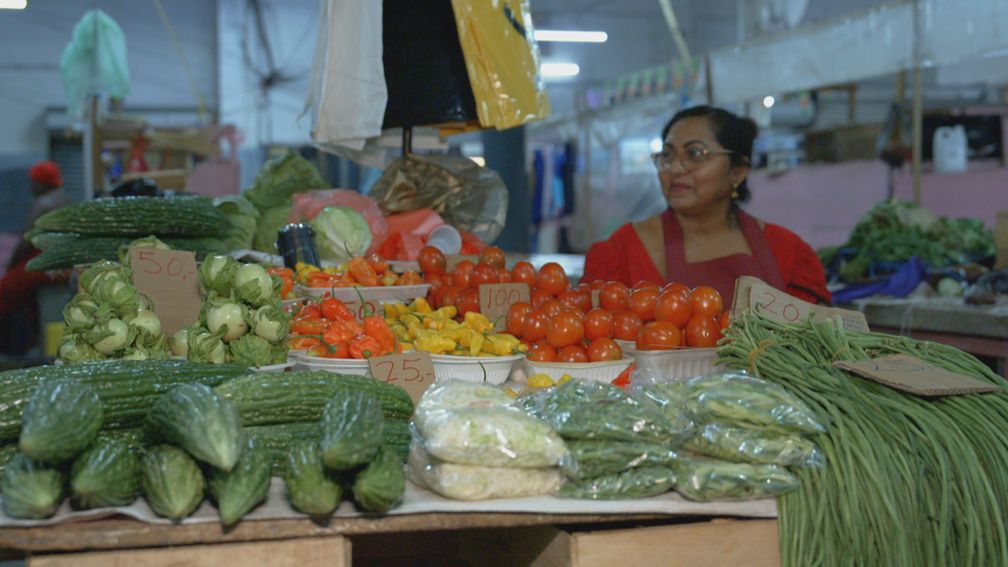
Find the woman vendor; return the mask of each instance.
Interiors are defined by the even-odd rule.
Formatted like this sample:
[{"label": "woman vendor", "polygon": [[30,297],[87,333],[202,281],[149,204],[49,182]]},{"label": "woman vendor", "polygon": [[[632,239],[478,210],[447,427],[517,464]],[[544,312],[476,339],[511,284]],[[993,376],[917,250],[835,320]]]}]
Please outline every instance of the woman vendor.
[{"label": "woman vendor", "polygon": [[780,226],[758,220],[738,208],[749,196],[746,178],[750,169],[752,148],[758,130],[755,123],[725,110],[708,106],[697,106],[678,112],[663,129],[663,150],[652,155],[668,208],[659,215],[620,227],[608,240],[592,245],[588,252],[582,281],[613,280],[632,285],[643,279],[659,283],[676,281],[691,286],[708,285],[718,289],[727,305],[733,296],[736,278],[743,275],[756,276],[773,286],[812,303],[829,303],[831,299],[826,286],[824,271],[813,249],[794,233]]}]

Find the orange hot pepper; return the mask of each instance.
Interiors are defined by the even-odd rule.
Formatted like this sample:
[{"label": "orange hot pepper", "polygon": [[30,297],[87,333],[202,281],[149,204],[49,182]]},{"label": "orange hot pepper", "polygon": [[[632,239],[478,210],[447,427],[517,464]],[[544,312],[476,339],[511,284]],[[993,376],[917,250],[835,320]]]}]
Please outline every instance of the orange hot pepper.
[{"label": "orange hot pepper", "polygon": [[340,359],[350,358],[348,343],[344,343],[340,343],[331,346],[330,352],[328,356],[330,358],[342,358]]},{"label": "orange hot pepper", "polygon": [[378,316],[370,316],[364,318],[363,325],[365,334],[377,340],[381,347],[381,355],[391,353],[395,351],[397,342],[394,333],[383,318]]},{"label": "orange hot pepper", "polygon": [[357,359],[365,359],[381,355],[382,345],[375,338],[365,334],[357,337],[349,344],[349,352],[351,357]]},{"label": "orange hot pepper", "polygon": [[310,304],[302,307],[295,315],[296,318],[303,319],[319,319],[323,317],[321,309],[319,304]]},{"label": "orange hot pepper", "polygon": [[292,350],[307,350],[315,346],[324,344],[321,338],[317,336],[297,336],[291,338],[288,343],[288,348]]},{"label": "orange hot pepper", "polygon": [[400,275],[397,280],[395,284],[400,286],[407,285],[418,285],[424,283],[422,278],[417,272],[413,271],[407,271]]},{"label": "orange hot pepper", "polygon": [[369,264],[376,274],[381,274],[389,269],[389,265],[384,258],[380,255],[376,253],[372,253],[366,258]]},{"label": "orange hot pepper", "polygon": [[362,333],[361,327],[354,322],[338,320],[330,323],[326,329],[322,337],[327,344],[334,345],[350,341]]},{"label": "orange hot pepper", "polygon": [[325,332],[327,323],[323,319],[307,318],[296,318],[291,321],[289,328],[292,333],[303,335],[321,335]]},{"label": "orange hot pepper", "polygon": [[358,257],[354,257],[348,262],[347,271],[359,284],[363,286],[372,287],[380,285],[380,281],[378,275],[369,263],[364,258]]},{"label": "orange hot pepper", "polygon": [[305,284],[313,288],[323,288],[332,287],[333,277],[331,274],[319,271],[320,272],[311,272],[305,275]]},{"label": "orange hot pepper", "polygon": [[353,314],[343,302],[332,297],[328,297],[320,303],[320,309],[323,316],[330,321],[354,321],[355,318]]}]

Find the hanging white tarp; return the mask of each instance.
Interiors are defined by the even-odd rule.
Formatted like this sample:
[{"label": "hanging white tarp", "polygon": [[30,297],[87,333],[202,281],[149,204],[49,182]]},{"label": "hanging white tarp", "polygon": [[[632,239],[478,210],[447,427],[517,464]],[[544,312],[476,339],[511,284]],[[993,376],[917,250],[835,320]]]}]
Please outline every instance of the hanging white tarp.
[{"label": "hanging white tarp", "polygon": [[945,65],[979,54],[1008,46],[1008,3],[1004,0],[921,0],[916,2],[897,2],[876,7],[866,12],[839,21],[800,29],[794,32],[723,49],[710,53],[713,99],[718,104],[757,99],[767,95],[786,93],[895,73],[916,66],[915,48],[922,66]]}]

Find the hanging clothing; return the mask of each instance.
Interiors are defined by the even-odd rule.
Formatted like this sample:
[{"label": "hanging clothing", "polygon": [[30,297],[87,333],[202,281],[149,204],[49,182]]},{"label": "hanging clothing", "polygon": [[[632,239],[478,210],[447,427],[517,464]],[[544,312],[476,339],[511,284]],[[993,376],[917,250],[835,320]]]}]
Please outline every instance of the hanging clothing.
[{"label": "hanging clothing", "polygon": [[632,285],[641,280],[647,280],[659,283],[678,281],[690,286],[709,285],[719,290],[727,307],[733,298],[736,278],[743,275],[757,276],[771,285],[812,303],[829,303],[831,299],[826,286],[825,273],[814,251],[794,233],[778,225],[767,223],[761,228],[755,219],[742,211],[738,212],[739,224],[752,254],[737,254],[703,262],[686,262],[682,230],[672,211],[668,210],[662,216],[668,274],[668,279],[662,277],[631,223],[624,224],[608,240],[596,243],[588,251],[582,281],[610,280]]}]

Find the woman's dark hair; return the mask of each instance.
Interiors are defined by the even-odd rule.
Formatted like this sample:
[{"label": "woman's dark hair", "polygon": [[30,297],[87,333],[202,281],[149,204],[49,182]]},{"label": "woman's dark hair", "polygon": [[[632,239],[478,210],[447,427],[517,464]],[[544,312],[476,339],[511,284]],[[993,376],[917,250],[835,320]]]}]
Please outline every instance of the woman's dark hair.
[{"label": "woman's dark hair", "polygon": [[[758,128],[755,122],[750,118],[742,117],[723,109],[706,105],[701,105],[678,111],[664,127],[662,131],[662,142],[666,139],[671,128],[676,122],[688,118],[707,118],[712,128],[716,140],[724,148],[733,152],[730,156],[733,165],[751,165],[753,144],[758,132]],[[746,178],[736,189],[738,196],[733,202],[746,202],[751,195]]]}]

